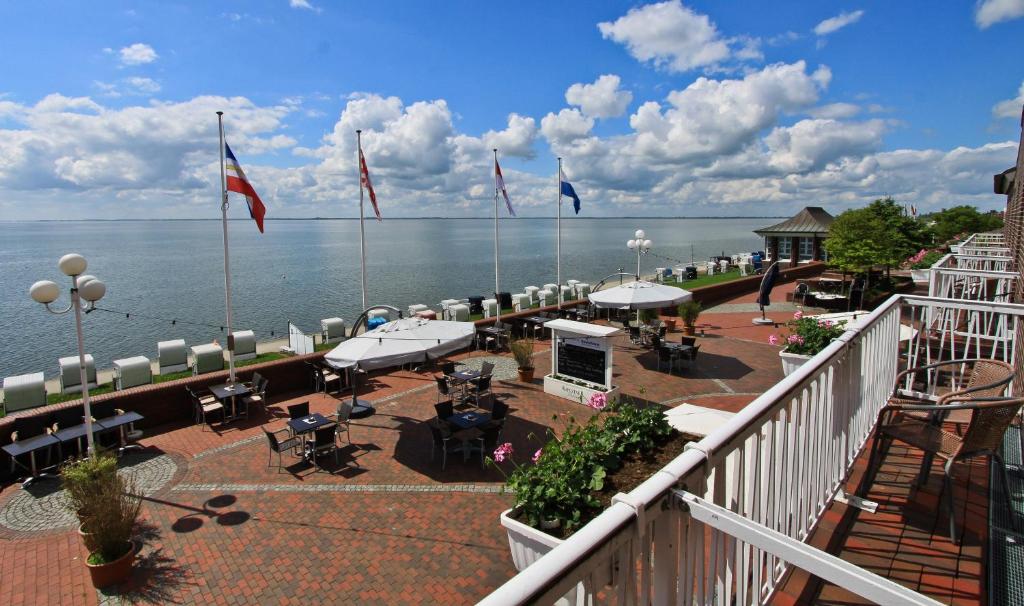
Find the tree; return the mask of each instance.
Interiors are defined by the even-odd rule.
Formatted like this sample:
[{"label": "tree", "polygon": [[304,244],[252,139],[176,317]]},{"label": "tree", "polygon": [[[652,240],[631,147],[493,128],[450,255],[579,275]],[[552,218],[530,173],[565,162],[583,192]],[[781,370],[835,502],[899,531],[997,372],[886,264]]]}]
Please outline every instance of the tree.
[{"label": "tree", "polygon": [[962,234],[991,231],[1002,227],[1003,221],[996,215],[980,213],[975,207],[967,205],[960,205],[943,210],[924,217],[929,224],[936,243],[945,243]]},{"label": "tree", "polygon": [[891,198],[876,199],[865,208],[849,210],[839,215],[829,228],[829,236],[824,243],[831,263],[846,271],[857,273],[866,272],[876,265],[883,265],[888,270],[919,250],[927,241],[927,235],[917,221],[905,216],[902,207]]}]

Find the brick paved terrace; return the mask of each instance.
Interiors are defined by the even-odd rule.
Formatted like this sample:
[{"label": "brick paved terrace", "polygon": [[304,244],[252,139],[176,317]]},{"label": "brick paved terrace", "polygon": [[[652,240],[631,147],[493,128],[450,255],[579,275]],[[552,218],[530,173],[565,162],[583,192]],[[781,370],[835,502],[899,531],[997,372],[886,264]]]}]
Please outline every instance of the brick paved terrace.
[{"label": "brick paved terrace", "polygon": [[[500,470],[482,468],[478,457],[449,456],[446,469],[431,457],[431,437],[425,422],[435,415],[436,392],[433,368],[418,372],[399,370],[371,374],[358,393],[375,404],[377,414],[351,422],[351,444],[343,444],[339,464],[325,458],[326,473],[285,454],[285,467],[268,466],[268,447],[260,428],[283,429],[289,404],[309,400],[312,412],[333,413],[341,396],[304,392],[279,394],[270,389],[268,407],[252,411],[249,419],[214,428],[177,424],[152,429],[140,442],[146,449],[123,457],[122,467],[137,478],[144,493],[142,547],[131,582],[100,593],[91,587],[83,561],[86,555],[72,517],[62,510],[58,483],[44,480],[23,490],[16,482],[0,489],[0,604],[182,603],[187,604],[309,603],[474,603],[515,574],[499,513],[511,505]],[[672,407],[688,403],[734,413],[783,378],[776,348],[766,342],[774,328],[751,326],[753,295],[746,295],[703,313],[697,327],[705,332],[697,366],[673,375],[658,371],[656,355],[620,337],[615,340],[615,381],[626,395]],[[572,417],[583,421],[592,411],[578,404],[543,394],[540,377],[551,367],[547,340],[537,343],[535,383],[525,385],[499,368],[493,392],[512,407],[502,440],[513,444],[518,462],[526,462],[547,431],[562,432]],[[964,548],[965,573],[980,579],[978,549]],[[900,523],[890,516],[854,525],[852,537],[871,533],[871,524]],[[776,304],[769,316],[782,323],[792,316],[792,305]],[[494,353],[467,352],[454,358],[473,365]],[[978,583],[948,587],[976,596]],[[823,599],[832,597],[827,588],[815,588]],[[915,588],[930,591],[919,574]],[[853,549],[859,544],[847,542],[836,548]],[[777,289],[779,300],[792,283]]]}]

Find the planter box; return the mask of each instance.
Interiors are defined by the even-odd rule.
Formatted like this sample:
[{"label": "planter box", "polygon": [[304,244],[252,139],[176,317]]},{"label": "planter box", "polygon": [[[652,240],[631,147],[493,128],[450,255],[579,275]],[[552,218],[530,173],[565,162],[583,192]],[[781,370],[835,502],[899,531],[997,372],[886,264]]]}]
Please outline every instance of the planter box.
[{"label": "planter box", "polygon": [[788,376],[810,359],[813,356],[807,355],[789,353],[782,351],[779,354],[782,364],[784,375]]},{"label": "planter box", "polygon": [[931,269],[913,269],[910,271],[912,280],[915,283],[927,283],[930,281],[930,277]]},{"label": "planter box", "polygon": [[549,394],[585,404],[594,393],[605,393],[609,400],[619,392],[618,387],[614,387],[607,392],[596,387],[583,386],[555,378],[549,374],[544,377],[544,391]]}]

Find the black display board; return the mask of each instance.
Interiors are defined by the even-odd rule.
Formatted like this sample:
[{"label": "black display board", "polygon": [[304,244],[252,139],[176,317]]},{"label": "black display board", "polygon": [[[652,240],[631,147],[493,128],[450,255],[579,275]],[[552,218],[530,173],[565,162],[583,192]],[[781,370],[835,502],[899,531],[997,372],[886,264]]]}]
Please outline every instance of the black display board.
[{"label": "black display board", "polygon": [[605,385],[605,351],[563,343],[558,346],[557,373],[566,375],[600,385]]}]

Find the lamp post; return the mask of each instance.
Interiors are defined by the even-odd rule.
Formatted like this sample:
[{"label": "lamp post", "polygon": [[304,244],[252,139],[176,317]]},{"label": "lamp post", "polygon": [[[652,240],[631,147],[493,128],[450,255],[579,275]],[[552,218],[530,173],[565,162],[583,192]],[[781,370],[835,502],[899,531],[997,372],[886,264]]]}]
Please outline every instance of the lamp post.
[{"label": "lamp post", "polygon": [[645,238],[645,233],[641,228],[635,231],[635,239],[627,240],[627,247],[631,250],[635,250],[637,254],[637,265],[636,278],[639,282],[641,276],[640,269],[641,255],[648,253],[653,244],[651,240]]},{"label": "lamp post", "polygon": [[72,284],[70,295],[71,301],[65,309],[57,310],[49,306],[60,297],[60,287],[54,281],[44,280],[35,282],[30,288],[29,293],[32,299],[44,305],[49,312],[60,315],[74,310],[79,360],[88,453],[90,457],[95,456],[93,430],[83,338],[81,315],[83,298],[87,303],[86,312],[94,308],[96,302],[104,296],[106,289],[105,284],[92,275],[82,275],[87,267],[87,261],[83,256],[76,254],[66,254],[59,260],[58,266],[62,273],[70,277]]}]

